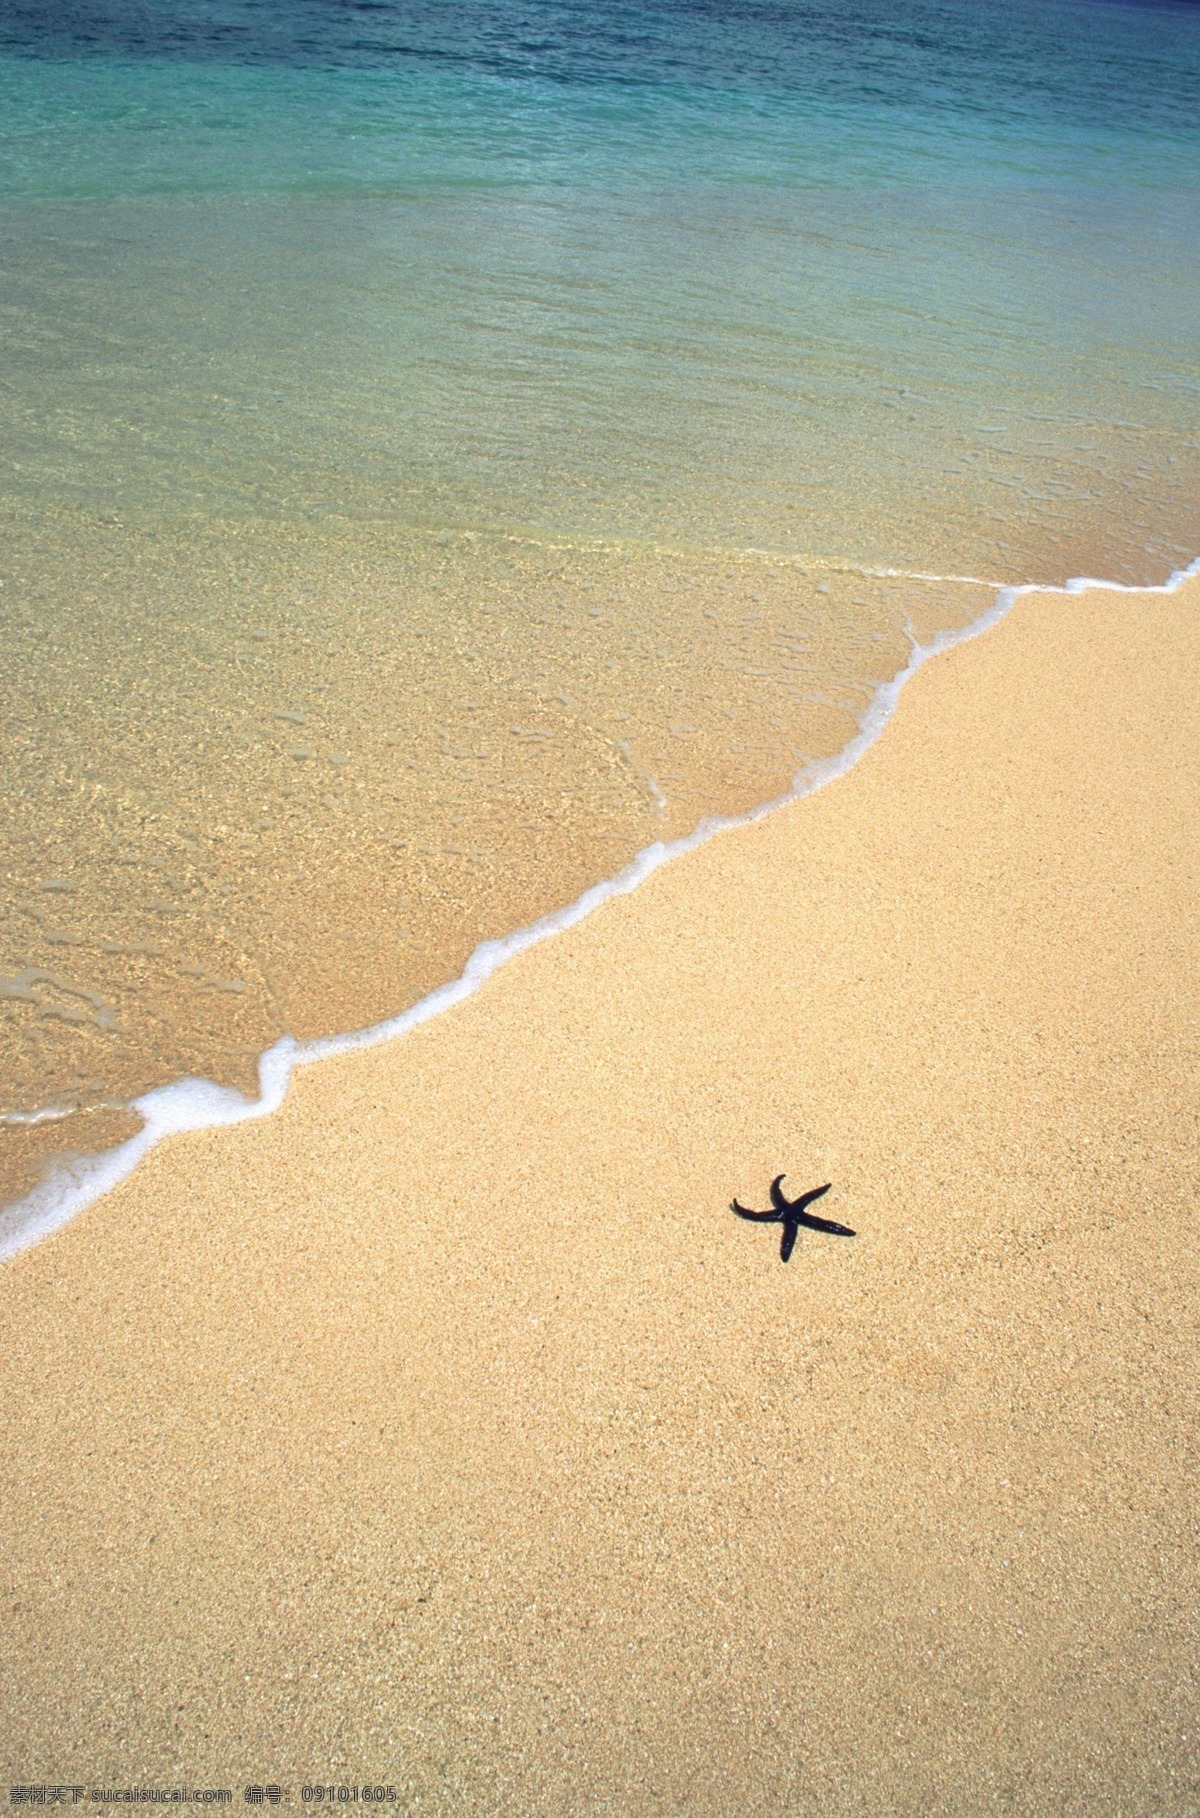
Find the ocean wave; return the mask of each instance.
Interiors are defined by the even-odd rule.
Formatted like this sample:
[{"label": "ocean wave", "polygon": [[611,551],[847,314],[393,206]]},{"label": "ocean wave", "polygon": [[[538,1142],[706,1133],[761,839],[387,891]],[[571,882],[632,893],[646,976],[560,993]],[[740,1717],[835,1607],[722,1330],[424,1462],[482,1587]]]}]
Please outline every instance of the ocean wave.
[{"label": "ocean wave", "polygon": [[[286,1034],[259,1057],[257,1100],[204,1079],[185,1078],[148,1091],[132,1103],[143,1120],[142,1130],[122,1144],[100,1155],[55,1161],[33,1189],[0,1212],[0,1261],[8,1260],[57,1231],[123,1181],[158,1144],[169,1136],[244,1122],[269,1115],[282,1105],[295,1068],[398,1039],[469,997],[511,958],[574,926],[612,898],[632,892],[659,867],[729,829],[749,825],[813,793],[849,771],[880,736],[895,711],[904,686],[932,657],[982,634],[1004,619],[1022,595],[1029,593],[1077,594],[1091,590],[1165,594],[1200,574],[1200,556],[1159,586],[1142,587],[1091,577],[1070,578],[1063,586],[998,587],[993,605],[965,626],[940,632],[924,644],[910,634],[911,653],[902,670],[875,690],[855,735],[838,753],[803,766],[786,791],[743,813],[703,820],[688,836],[647,846],[621,871],[589,888],[575,900],[500,939],[487,940],[475,949],[459,976],[428,993],[404,1012],[361,1031],[301,1042]],[[944,580],[949,577],[905,575],[909,579]]]}]

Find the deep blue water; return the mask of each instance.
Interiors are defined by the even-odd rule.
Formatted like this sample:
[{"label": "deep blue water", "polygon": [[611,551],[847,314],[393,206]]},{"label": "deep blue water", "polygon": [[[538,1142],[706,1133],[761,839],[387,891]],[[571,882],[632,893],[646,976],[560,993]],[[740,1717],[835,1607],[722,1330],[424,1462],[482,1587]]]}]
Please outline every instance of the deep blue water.
[{"label": "deep blue water", "polygon": [[109,193],[265,185],[359,187],[430,180],[543,182],[623,176],[663,181],[943,181],[952,161],[957,181],[1052,178],[1170,181],[1194,171],[1200,108],[1200,7],[1128,5],[1116,0],[908,0],[908,4],[674,4],[505,4],[503,0],[286,0],[56,6],[17,1],[0,18],[7,103],[0,146],[0,194]]}]

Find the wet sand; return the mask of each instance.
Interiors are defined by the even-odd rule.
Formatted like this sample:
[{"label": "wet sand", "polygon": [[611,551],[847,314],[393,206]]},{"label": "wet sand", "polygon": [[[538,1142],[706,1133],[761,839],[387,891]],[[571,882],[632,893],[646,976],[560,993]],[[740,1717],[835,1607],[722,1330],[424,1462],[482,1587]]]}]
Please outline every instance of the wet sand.
[{"label": "wet sand", "polygon": [[740,812],[783,793],[802,761],[841,750],[875,688],[908,660],[907,623],[920,635],[976,619],[997,586],[932,583],[789,559],[372,531],[241,526],[114,528],[75,514],[49,546],[26,533],[10,549],[0,506],[0,559],[18,578],[0,576],[0,854],[0,1207],[20,1197],[55,1154],[96,1152],[140,1126],[131,1102],[152,1087],[194,1075],[253,1092],[257,1059],[286,1029],[301,1038],[374,1026],[459,974],[473,948],[569,902],[655,841],[689,832],[706,816]]},{"label": "wet sand", "polygon": [[[884,736],[849,776],[756,827],[723,836],[501,971],[476,997],[395,1045],[302,1071],[275,1118],[168,1142],[108,1199],[4,1271],[3,1768],[10,1782],[207,1786],[328,1781],[393,1784],[401,1807],[433,1812],[1189,1813],[1200,1781],[1196,1512],[1197,826],[1200,822],[1200,585],[1168,595],[1027,596],[999,628],[924,668]],[[785,1268],[775,1231],[734,1220],[730,1198],[759,1206],[781,1170],[791,1190],[834,1182],[818,1210],[855,1228],[854,1240],[804,1233]]]}]

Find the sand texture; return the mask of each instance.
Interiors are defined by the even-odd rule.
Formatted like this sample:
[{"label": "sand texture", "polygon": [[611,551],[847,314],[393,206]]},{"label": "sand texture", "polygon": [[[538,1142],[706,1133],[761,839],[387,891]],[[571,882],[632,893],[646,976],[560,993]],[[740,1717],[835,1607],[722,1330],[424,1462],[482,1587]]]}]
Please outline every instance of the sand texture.
[{"label": "sand texture", "polygon": [[[126,1786],[286,1784],[298,1809],[305,1779],[392,1783],[401,1809],[444,1813],[1169,1814],[1200,1811],[1196,1405],[1200,746],[1200,586],[1167,595],[1026,596],[1001,627],[924,668],[883,738],[848,777],[758,826],[722,837],[505,969],[475,998],[397,1044],[304,1071],[273,1119],[168,1142],[109,1199],[3,1271],[3,1773],[15,1780]],[[758,1206],[781,1170],[790,1189],[835,1183],[817,1209],[856,1228],[855,1240],[804,1234],[784,1268],[775,1231],[735,1220],[730,1197]]]}]

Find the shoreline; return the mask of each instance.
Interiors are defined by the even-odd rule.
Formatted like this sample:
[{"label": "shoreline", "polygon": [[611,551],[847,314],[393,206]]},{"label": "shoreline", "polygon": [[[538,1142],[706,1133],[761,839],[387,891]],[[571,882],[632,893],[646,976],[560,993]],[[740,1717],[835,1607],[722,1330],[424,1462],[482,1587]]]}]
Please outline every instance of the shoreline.
[{"label": "shoreline", "polygon": [[[18,758],[5,826],[9,890],[1,934],[6,950],[0,1205],[27,1195],[51,1161],[110,1151],[141,1127],[132,1102],[172,1080],[203,1078],[256,1098],[259,1057],[288,1031],[301,1040],[373,1027],[459,975],[476,945],[524,927],[622,869],[645,847],[775,798],[803,762],[841,749],[875,688],[908,660],[907,617],[919,639],[976,617],[999,587],[867,575],[863,566],[639,547],[555,551],[522,543],[345,541],[324,551],[260,537],[249,551],[208,529],[205,542],[162,551],[148,534],[123,552],[131,600],[173,566],[234,586],[243,556],[266,589],[308,577],[321,586],[297,620],[278,610],[255,623],[185,592],[175,624],[162,623],[145,682],[164,737],[153,783],[126,750],[124,720],[94,703],[108,734],[91,742],[126,759],[101,762],[64,743],[57,768],[38,756],[40,711],[21,716],[19,698],[39,699],[36,642],[20,632],[11,743]],[[110,610],[124,590],[111,579],[94,621],[59,634],[74,654],[73,697],[136,629]],[[405,632],[389,621],[389,599],[403,591]],[[159,674],[173,647],[185,685]],[[511,664],[497,672],[491,645],[511,646]]]},{"label": "shoreline", "polygon": [[[1200,809],[1200,578],[1175,591],[1039,593],[941,664],[925,663],[890,727],[840,784],[698,848],[555,941],[542,940],[456,1009],[395,1041],[300,1070],[276,1115],[163,1143],[107,1200],[6,1270],[3,1549],[11,1605],[0,1667],[9,1778],[111,1785],[390,1784],[406,1810],[851,1813],[1188,1812],[1197,1780],[1195,1358],[1197,1336],[1195,823]],[[775,1233],[731,1218],[783,1171],[789,1194],[832,1180],[820,1210],[858,1232],[853,1241],[805,1232],[785,1268]]]},{"label": "shoreline", "polygon": [[[433,988],[405,1010],[367,1028],[303,1041],[286,1034],[258,1057],[259,1097],[255,1100],[205,1079],[183,1078],[151,1090],[131,1102],[130,1110],[143,1118],[143,1128],[113,1148],[53,1163],[28,1193],[0,1207],[0,1266],[47,1238],[119,1185],[168,1136],[255,1120],[280,1109],[295,1068],[397,1039],[473,994],[499,968],[530,947],[572,927],[604,903],[635,888],[661,866],[735,828],[750,826],[847,774],[886,729],[906,684],[930,659],[985,633],[1003,620],[1021,597],[1030,594],[1073,594],[1094,590],[1156,594],[1173,592],[1200,573],[1200,555],[1161,584],[1144,587],[1092,577],[1073,577],[1060,586],[1033,583],[1013,587],[972,577],[913,574],[897,570],[870,570],[873,576],[994,588],[994,603],[969,624],[936,634],[927,645],[912,641],[911,658],[891,680],[879,684],[854,736],[839,752],[807,764],[783,793],[742,813],[705,819],[688,835],[641,849],[618,873],[589,887],[580,897],[501,938],[485,941],[471,953],[460,975]],[[29,1123],[54,1119],[50,1112],[30,1114]]]}]

